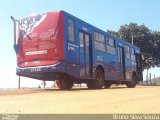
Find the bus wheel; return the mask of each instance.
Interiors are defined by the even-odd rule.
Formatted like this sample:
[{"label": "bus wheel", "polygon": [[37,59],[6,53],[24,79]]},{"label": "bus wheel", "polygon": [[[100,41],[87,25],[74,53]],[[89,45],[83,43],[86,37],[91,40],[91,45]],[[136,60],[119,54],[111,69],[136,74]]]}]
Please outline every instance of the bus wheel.
[{"label": "bus wheel", "polygon": [[107,81],[105,81],[104,84],[104,88],[110,88],[112,84],[111,82]]},{"label": "bus wheel", "polygon": [[91,89],[101,89],[103,87],[104,83],[104,74],[102,70],[100,69],[98,69],[96,70],[95,79],[89,80],[87,83],[88,88]]},{"label": "bus wheel", "polygon": [[59,89],[64,90],[70,89],[74,86],[73,85],[74,82],[70,80],[62,79],[64,80],[56,80],[56,84]]},{"label": "bus wheel", "polygon": [[137,78],[136,74],[133,74],[132,77],[132,81],[127,82],[126,85],[128,88],[134,88],[136,86],[137,82]]}]

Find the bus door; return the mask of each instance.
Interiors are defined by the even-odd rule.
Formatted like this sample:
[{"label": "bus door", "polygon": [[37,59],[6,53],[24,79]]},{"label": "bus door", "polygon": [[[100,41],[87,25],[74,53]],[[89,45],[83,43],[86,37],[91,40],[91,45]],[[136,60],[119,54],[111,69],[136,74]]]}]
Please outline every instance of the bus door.
[{"label": "bus door", "polygon": [[118,47],[118,60],[119,74],[120,80],[125,80],[125,61],[124,52],[124,48],[119,46]]},{"label": "bus door", "polygon": [[142,68],[142,55],[140,54],[136,54],[136,68],[138,79],[139,81],[143,81]]},{"label": "bus door", "polygon": [[80,77],[83,78],[88,78],[92,76],[92,52],[91,39],[90,35],[88,33],[81,31],[79,31],[79,39],[80,45],[79,43],[80,53]]}]

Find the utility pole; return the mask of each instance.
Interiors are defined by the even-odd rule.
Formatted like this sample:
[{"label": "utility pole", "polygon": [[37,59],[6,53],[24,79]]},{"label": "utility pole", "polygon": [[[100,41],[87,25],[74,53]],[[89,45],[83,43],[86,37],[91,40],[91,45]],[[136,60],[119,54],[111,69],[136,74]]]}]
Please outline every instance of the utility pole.
[{"label": "utility pole", "polygon": [[150,74],[150,79],[149,77],[150,81],[150,85],[152,85],[151,80],[151,72]]},{"label": "utility pole", "polygon": [[154,76],[154,85],[156,85],[155,77],[155,73]]},{"label": "utility pole", "polygon": [[20,89],[20,75],[18,78],[18,89]]},{"label": "utility pole", "polygon": [[134,41],[134,36],[132,34],[132,46]]},{"label": "utility pole", "polygon": [[146,81],[147,83],[146,84],[148,85],[148,69],[147,67],[147,72]]}]

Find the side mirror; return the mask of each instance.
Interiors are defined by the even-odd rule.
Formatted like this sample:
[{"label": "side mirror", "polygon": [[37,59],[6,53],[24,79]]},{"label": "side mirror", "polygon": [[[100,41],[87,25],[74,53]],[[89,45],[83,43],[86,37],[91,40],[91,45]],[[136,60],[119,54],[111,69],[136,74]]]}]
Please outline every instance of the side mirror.
[{"label": "side mirror", "polygon": [[14,24],[13,28],[14,26],[13,30],[14,38],[14,46],[13,46],[16,53],[18,52],[18,47],[16,43],[16,22],[18,22],[18,20],[17,20],[13,17],[11,15],[12,22],[13,20],[13,26]]}]

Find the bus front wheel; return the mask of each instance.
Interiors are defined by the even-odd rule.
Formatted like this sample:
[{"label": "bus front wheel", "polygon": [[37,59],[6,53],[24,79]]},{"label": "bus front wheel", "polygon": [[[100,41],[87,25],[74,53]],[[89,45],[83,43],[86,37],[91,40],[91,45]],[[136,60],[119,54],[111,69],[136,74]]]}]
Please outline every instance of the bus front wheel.
[{"label": "bus front wheel", "polygon": [[57,80],[55,81],[58,88],[62,90],[65,90],[70,89],[74,86],[73,85],[74,82],[70,80],[62,79],[64,80]]},{"label": "bus front wheel", "polygon": [[136,74],[133,74],[132,76],[132,80],[126,83],[126,86],[129,88],[134,88],[136,86],[137,82],[137,78]]}]

